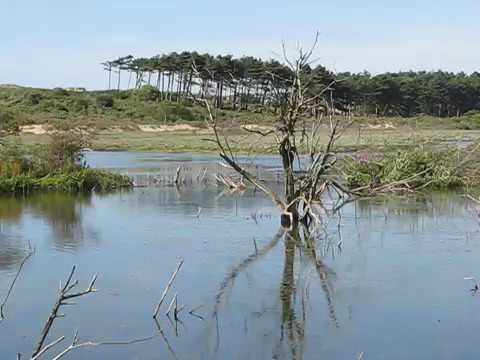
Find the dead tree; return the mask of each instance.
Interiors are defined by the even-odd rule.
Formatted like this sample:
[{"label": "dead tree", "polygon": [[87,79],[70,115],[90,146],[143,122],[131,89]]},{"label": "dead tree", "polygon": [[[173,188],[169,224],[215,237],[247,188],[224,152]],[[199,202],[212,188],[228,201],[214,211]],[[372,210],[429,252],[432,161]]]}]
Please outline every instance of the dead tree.
[{"label": "dead tree", "polygon": [[[46,342],[56,319],[66,317],[60,311],[63,306],[74,305],[73,299],[79,298],[97,291],[94,287],[97,278],[96,274],[92,279],[88,286],[85,290],[75,291],[78,285],[78,281],[73,279],[76,268],[74,265],[64,285],[60,287],[57,299],[45,324],[41,333],[40,338],[29,360],[38,360],[44,357],[47,353],[52,351],[67,338],[62,336],[49,343]],[[78,334],[75,330],[72,341],[69,345],[62,349],[55,355],[51,355],[51,360],[58,360],[64,357],[71,352],[77,349],[85,347],[109,346],[128,345],[145,342],[153,339],[153,336],[138,339],[123,341],[107,341],[103,342],[85,341],[80,341]],[[18,352],[16,360],[22,360],[22,355]]]},{"label": "dead tree", "polygon": [[[290,60],[283,45],[284,61],[290,70],[288,78],[280,78],[275,74],[265,73],[272,78],[271,84],[280,84],[271,88],[272,103],[280,104],[280,111],[273,127],[267,131],[261,131],[254,128],[244,127],[245,130],[261,137],[274,136],[277,150],[282,162],[284,185],[283,197],[279,195],[266,184],[259,180],[238,162],[229,144],[228,137],[223,134],[219,126],[213,104],[209,98],[192,95],[195,101],[203,105],[208,113],[207,125],[213,131],[214,137],[211,141],[216,142],[221,158],[244,179],[269,196],[280,210],[282,223],[286,227],[296,226],[300,220],[308,225],[316,219],[312,203],[320,200],[323,193],[332,188],[342,199],[355,195],[337,181],[330,180],[325,176],[335,164],[337,159],[334,149],[335,143],[350,122],[341,120],[336,115],[332,95],[336,81],[327,84],[319,90],[311,73],[312,56],[318,40],[318,33],[312,48],[307,51],[300,49],[295,60]],[[330,131],[328,139],[321,147],[319,136],[320,123],[326,119]],[[328,112],[325,117],[313,117],[311,113],[316,113],[326,108]],[[199,73],[194,64],[193,68],[195,73]]]}]

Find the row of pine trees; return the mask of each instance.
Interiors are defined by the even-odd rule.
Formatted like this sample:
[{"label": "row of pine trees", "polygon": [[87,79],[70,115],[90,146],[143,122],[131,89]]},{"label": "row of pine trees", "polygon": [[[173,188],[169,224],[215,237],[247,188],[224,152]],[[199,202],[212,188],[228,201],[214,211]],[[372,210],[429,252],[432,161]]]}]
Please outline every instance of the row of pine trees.
[{"label": "row of pine trees", "polygon": [[[195,94],[212,98],[216,107],[237,110],[255,109],[255,107],[278,106],[279,96],[286,95],[292,74],[290,67],[276,60],[264,60],[249,56],[235,58],[231,55],[219,56],[184,51],[155,56],[151,58],[136,58],[130,55],[102,63],[108,74],[108,88],[120,90],[126,82],[129,89],[149,85],[159,90],[160,100],[181,101]],[[459,116],[472,111],[480,111],[480,73],[476,72],[470,75],[440,71],[430,72],[403,72],[372,75],[367,72],[357,74],[347,73],[333,73],[320,65],[312,66],[306,70],[305,81],[309,81],[312,95],[335,81],[333,85],[323,101],[326,108],[334,102],[335,110],[360,115],[395,116],[409,117],[422,114],[444,117]]]}]

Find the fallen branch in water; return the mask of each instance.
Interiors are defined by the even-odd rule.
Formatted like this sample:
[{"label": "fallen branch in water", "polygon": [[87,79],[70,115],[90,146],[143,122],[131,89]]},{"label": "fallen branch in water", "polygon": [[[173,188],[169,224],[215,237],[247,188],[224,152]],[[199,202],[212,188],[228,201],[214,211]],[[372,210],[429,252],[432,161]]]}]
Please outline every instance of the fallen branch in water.
[{"label": "fallen branch in water", "polygon": [[469,194],[464,194],[464,198],[465,197],[470,200],[478,204],[480,204],[480,199],[478,199],[473,196]]},{"label": "fallen branch in water", "polygon": [[166,296],[174,280],[181,268],[183,264],[184,260],[182,259],[178,264],[176,269],[172,275],[163,292],[161,296],[160,300],[155,309],[154,313],[153,318],[157,318],[160,308],[165,299]]},{"label": "fallen branch in water", "polygon": [[237,192],[241,192],[245,191],[246,187],[241,178],[237,184],[234,180],[227,176],[220,174],[215,174],[215,179],[222,184],[232,193]]},{"label": "fallen branch in water", "polygon": [[71,271],[64,286],[61,288],[56,301],[42,331],[40,339],[32,355],[32,360],[36,360],[47,351],[65,338],[63,337],[58,339],[51,344],[45,345],[46,339],[53,325],[54,321],[58,318],[62,318],[66,315],[58,313],[63,305],[72,305],[75,303],[70,302],[71,299],[78,298],[97,291],[94,287],[98,275],[94,275],[89,285],[85,290],[75,293],[72,292],[78,284],[78,280],[72,281],[76,268],[74,265]]},{"label": "fallen branch in water", "polygon": [[0,306],[0,323],[5,319],[5,315],[4,310],[7,302],[12,292],[16,282],[23,268],[23,267],[30,257],[34,254],[35,250],[33,249],[32,248],[30,242],[29,244],[29,251],[26,256],[25,256],[21,262],[18,270],[12,282],[9,287],[6,295],[3,301]]},{"label": "fallen branch in water", "polygon": [[182,166],[179,166],[176,171],[176,174],[174,179],[174,183],[177,187],[178,186],[180,185],[180,176],[182,168]]},{"label": "fallen branch in water", "polygon": [[[78,298],[97,291],[94,287],[97,277],[97,275],[94,276],[85,290],[77,292],[72,291],[79,285],[77,280],[73,281],[73,277],[76,269],[74,265],[71,271],[64,286],[60,288],[59,294],[48,319],[43,328],[40,339],[33,353],[29,360],[38,360],[48,352],[66,339],[66,337],[62,336],[51,342],[45,345],[45,342],[52,328],[53,324],[56,319],[66,317],[59,312],[62,306],[69,305],[73,305],[76,303],[70,302],[71,299]],[[55,360],[59,360],[72,351],[84,347],[90,347],[116,345],[129,345],[152,340],[154,336],[131,340],[123,341],[114,341],[98,342],[90,341],[80,342],[77,329],[74,334],[71,344],[50,359]],[[21,360],[22,354],[17,353],[17,360]]]},{"label": "fallen branch in water", "polygon": [[155,337],[154,336],[126,341],[119,341],[97,342],[89,341],[81,342],[78,336],[78,332],[76,330],[71,344],[56,356],[51,359],[54,360],[59,360],[72,351],[82,347],[86,347],[109,346],[130,345],[151,340]]},{"label": "fallen branch in water", "polygon": [[192,309],[188,312],[190,315],[198,318],[202,320],[204,320],[204,318],[196,312],[198,310],[203,307],[204,307],[204,305],[200,305]]},{"label": "fallen branch in water", "polygon": [[154,319],[154,321],[158,330],[168,349],[174,359],[178,359],[178,358],[174,350],[170,344],[157,319]]}]

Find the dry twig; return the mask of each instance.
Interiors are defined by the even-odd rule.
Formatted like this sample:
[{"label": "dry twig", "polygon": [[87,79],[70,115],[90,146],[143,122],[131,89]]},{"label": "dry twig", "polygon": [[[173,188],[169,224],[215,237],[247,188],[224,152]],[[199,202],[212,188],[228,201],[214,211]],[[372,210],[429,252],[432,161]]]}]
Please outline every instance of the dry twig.
[{"label": "dry twig", "polygon": [[165,288],[161,296],[160,300],[155,309],[153,317],[156,319],[158,315],[160,308],[163,303],[168,292],[171,286],[182,266],[184,262],[183,258],[178,264],[176,269],[172,275]]}]

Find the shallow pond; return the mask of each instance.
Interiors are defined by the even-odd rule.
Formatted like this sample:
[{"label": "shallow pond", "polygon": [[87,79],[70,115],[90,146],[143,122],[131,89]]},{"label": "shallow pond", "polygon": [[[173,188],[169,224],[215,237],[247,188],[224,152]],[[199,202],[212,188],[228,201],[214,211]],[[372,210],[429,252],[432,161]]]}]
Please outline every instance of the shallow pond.
[{"label": "shallow pond", "polygon": [[[14,359],[18,351],[24,353],[26,358],[32,351],[55,300],[60,281],[64,281],[74,263],[81,288],[86,287],[92,274],[98,273],[97,293],[78,299],[77,305],[64,308],[65,318],[56,321],[49,340],[65,334],[67,347],[76,328],[81,339],[99,341],[121,341],[154,336],[151,340],[128,345],[103,346],[79,349],[68,355],[69,359],[377,359],[478,359],[477,331],[480,323],[480,296],[469,291],[474,283],[463,278],[480,275],[480,227],[477,209],[459,194],[434,194],[416,198],[363,200],[347,205],[340,216],[328,222],[328,235],[316,240],[313,248],[291,234],[282,234],[276,210],[269,200],[257,193],[247,192],[242,195],[223,194],[220,187],[196,184],[193,179],[179,190],[168,186],[147,187],[108,195],[72,196],[61,194],[39,194],[22,199],[0,198],[0,302],[4,299],[30,244],[36,249],[25,265],[4,308],[5,319],[0,324],[0,359]],[[194,173],[205,166],[216,166],[216,156],[112,153],[90,153],[87,158],[90,165],[135,174],[174,172],[180,162]],[[160,313],[161,336],[151,314],[169,278],[181,258],[184,264]],[[179,305],[186,305],[177,322],[171,322],[163,313],[175,292]],[[274,168],[272,159],[264,158],[261,165]],[[197,317],[189,314],[189,310],[200,306]]]}]

